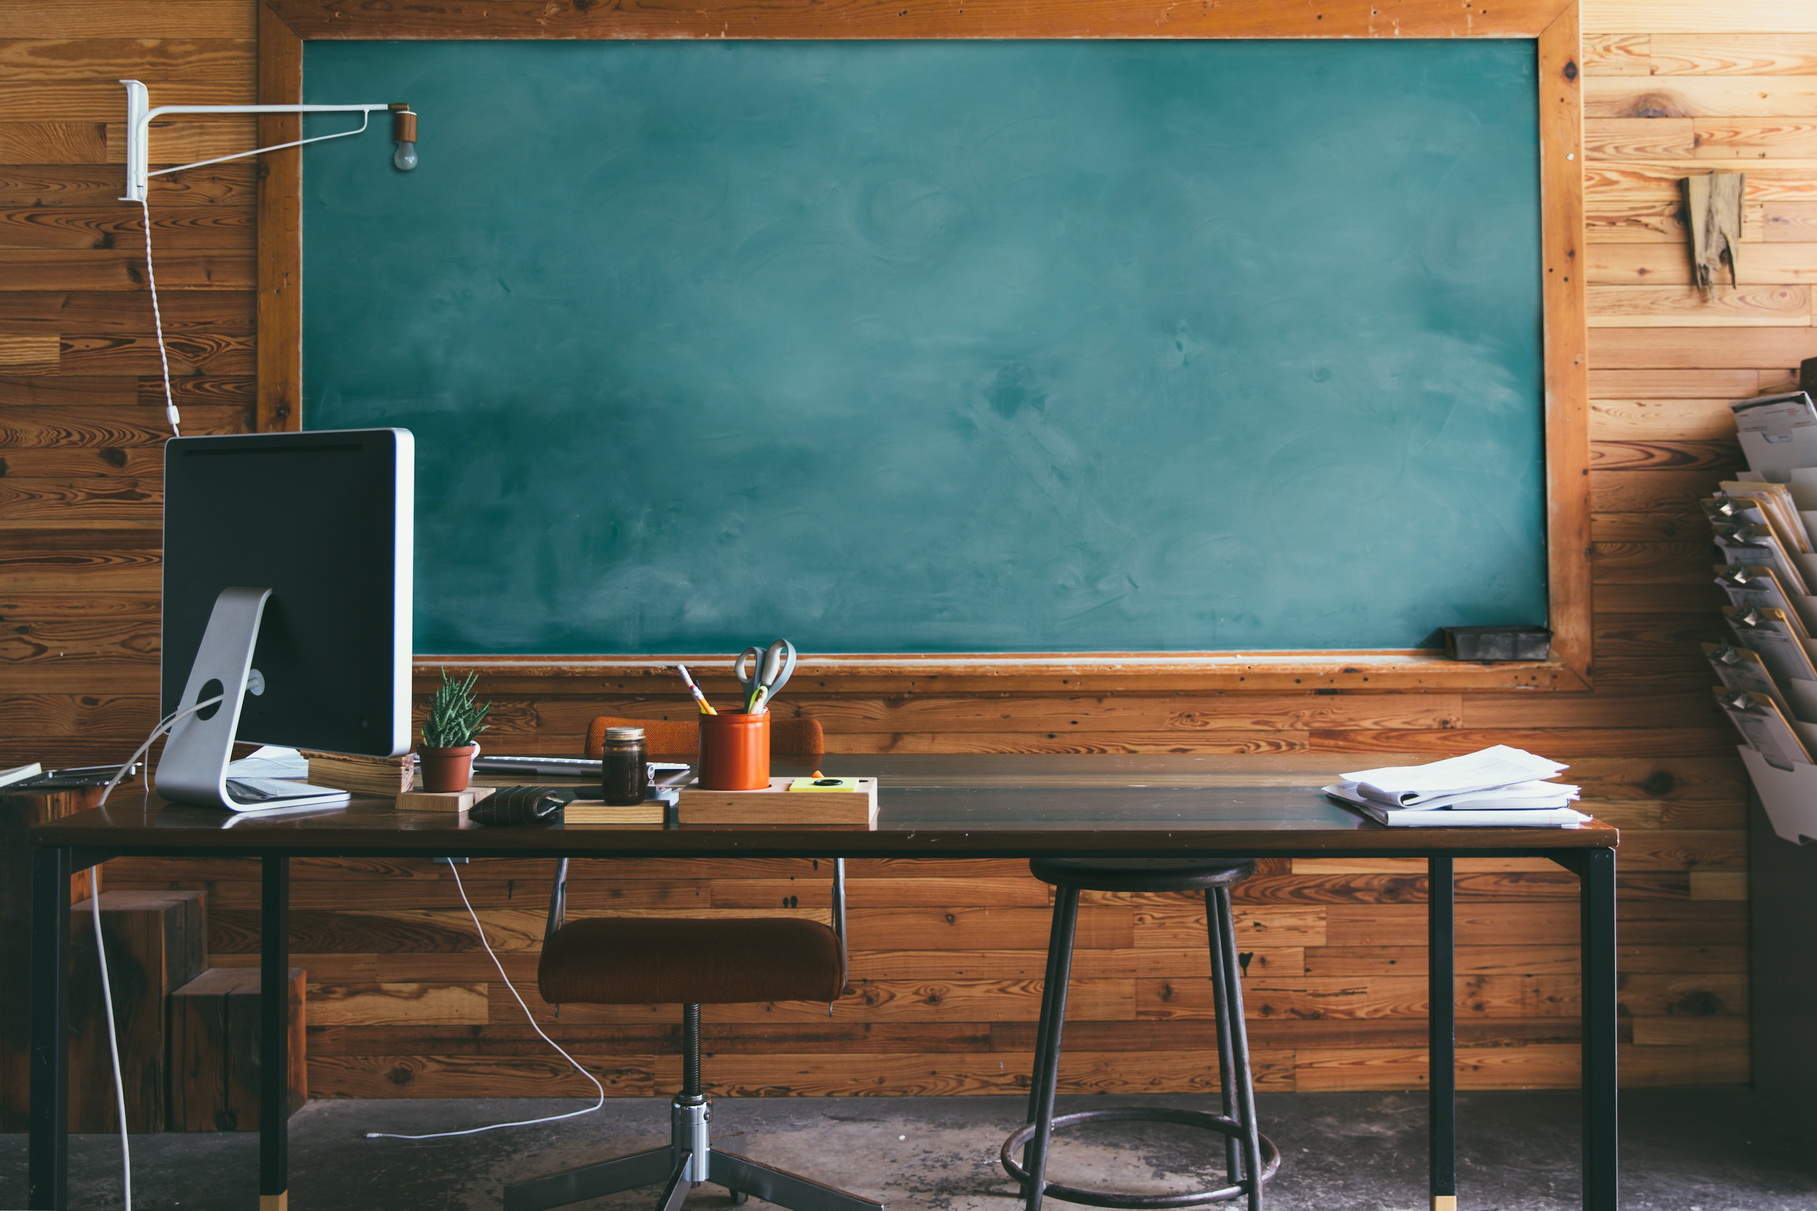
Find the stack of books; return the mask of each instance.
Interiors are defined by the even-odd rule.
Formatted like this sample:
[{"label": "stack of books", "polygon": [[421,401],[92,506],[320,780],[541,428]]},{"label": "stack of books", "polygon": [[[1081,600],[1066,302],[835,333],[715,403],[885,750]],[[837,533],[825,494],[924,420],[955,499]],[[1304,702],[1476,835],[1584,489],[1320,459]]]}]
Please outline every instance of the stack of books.
[{"label": "stack of books", "polygon": [[392,758],[375,758],[316,752],[304,752],[307,762],[306,780],[309,784],[343,790],[363,795],[393,797],[413,789],[415,773],[414,755]]},{"label": "stack of books", "polygon": [[1580,787],[1548,780],[1568,767],[1510,746],[1498,745],[1470,754],[1417,766],[1382,767],[1342,774],[1343,781],[1323,788],[1327,794],[1388,827],[1532,827],[1577,828],[1592,818],[1568,805],[1578,800]]}]

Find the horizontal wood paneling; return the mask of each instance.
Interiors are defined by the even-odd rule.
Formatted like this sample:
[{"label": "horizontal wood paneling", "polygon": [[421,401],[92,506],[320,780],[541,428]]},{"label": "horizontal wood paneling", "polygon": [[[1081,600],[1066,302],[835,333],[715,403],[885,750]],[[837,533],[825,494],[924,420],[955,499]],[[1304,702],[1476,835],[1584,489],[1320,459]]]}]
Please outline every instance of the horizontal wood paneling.
[{"label": "horizontal wood paneling", "polygon": [[1809,10],[1802,0],[1725,0],[1717,6],[1703,0],[1591,0],[1581,9],[1585,35],[1622,34],[1733,34],[1739,32],[1754,36],[1773,34],[1807,35],[1810,31]]},{"label": "horizontal wood paneling", "polygon": [[[820,718],[839,751],[1319,751],[1341,770],[1394,750],[1442,754],[1505,741],[1568,759],[1592,809],[1621,826],[1623,1077],[1634,1084],[1745,1080],[1745,785],[1695,645],[1720,629],[1697,501],[1737,460],[1726,402],[1788,383],[1801,358],[1817,356],[1817,41],[1807,0],[1592,0],[1583,7],[1586,128],[1596,690],[1589,693],[957,693],[918,681],[798,688],[787,705]],[[147,80],[156,102],[227,103],[254,95],[254,0],[16,0],[0,7],[0,695],[0,760],[103,760],[146,731],[155,712],[162,393],[144,284],[140,212],[121,202],[121,76]],[[1018,862],[858,862],[852,868],[854,963],[851,993],[833,1006],[709,1007],[710,1077],[730,1092],[1017,1092],[1027,1079],[1050,895]],[[424,862],[348,859],[297,863],[295,950],[312,983],[311,1081],[319,1097],[583,1093],[527,1025],[475,938],[446,873]],[[1413,1088],[1425,1082],[1424,877],[1417,864],[1370,860],[1279,863],[1239,889],[1252,1033],[1265,1086],[1302,1089]],[[1574,880],[1544,863],[1473,862],[1460,870],[1458,992],[1466,1087],[1562,1087],[1576,1081]],[[1098,897],[1085,914],[1066,1071],[1078,1090],[1189,1088],[1216,1071],[1194,902],[1170,897]],[[166,330],[187,432],[242,432],[253,424],[254,163],[228,163],[153,179],[150,202]],[[663,1093],[678,1078],[672,1006],[567,1007],[559,1019],[532,994],[548,863],[477,861],[464,870],[469,894],[537,1018],[621,1094]],[[584,863],[571,893],[576,914],[824,912],[827,877],[803,862]],[[594,713],[687,718],[674,687],[645,682],[492,678],[499,745],[570,752]],[[1749,173],[1738,281],[1705,302],[1689,287],[1678,179],[1714,169]],[[255,865],[203,861],[114,863],[110,885],[208,888],[216,963],[254,961]],[[174,121],[154,133],[154,157],[251,147],[249,126]]]},{"label": "horizontal wood paneling", "polygon": [[[105,206],[118,201],[124,187],[122,170],[119,166],[95,164],[75,166],[51,165],[0,165],[0,206]],[[252,207],[257,169],[246,163],[226,163],[153,178],[148,189],[151,206],[209,204]]]},{"label": "horizontal wood paneling", "polygon": [[[143,253],[113,249],[89,250],[0,248],[0,290],[57,291],[69,290],[136,291],[145,289]],[[157,255],[156,264],[160,291],[217,288],[245,290],[254,286],[253,258],[247,252],[175,249]]]},{"label": "horizontal wood paneling", "polygon": [[213,39],[250,40],[254,35],[254,7],[243,0],[153,0],[149,3],[136,3],[132,0],[11,0],[0,8],[0,38],[98,40],[131,38],[196,40]]},{"label": "horizontal wood paneling", "polygon": [[1639,74],[1662,76],[1772,75],[1817,76],[1817,33],[1807,31],[1795,34],[1706,34],[1695,36],[1660,34],[1649,37],[1637,58],[1644,58],[1647,70]]},{"label": "horizontal wood paneling", "polygon": [[1665,118],[1817,115],[1817,77],[1796,75],[1742,76],[1722,74],[1705,76],[1680,75],[1670,79],[1586,76],[1584,94],[1586,118]]}]

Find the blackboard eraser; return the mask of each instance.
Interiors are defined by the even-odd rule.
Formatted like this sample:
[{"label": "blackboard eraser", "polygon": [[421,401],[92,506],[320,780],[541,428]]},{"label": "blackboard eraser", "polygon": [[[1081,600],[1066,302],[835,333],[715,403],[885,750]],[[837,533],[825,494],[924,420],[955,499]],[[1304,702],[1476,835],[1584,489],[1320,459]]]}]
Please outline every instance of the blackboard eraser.
[{"label": "blackboard eraser", "polygon": [[1551,632],[1548,628],[1529,626],[1443,626],[1447,659],[1463,661],[1540,661],[1549,658]]}]

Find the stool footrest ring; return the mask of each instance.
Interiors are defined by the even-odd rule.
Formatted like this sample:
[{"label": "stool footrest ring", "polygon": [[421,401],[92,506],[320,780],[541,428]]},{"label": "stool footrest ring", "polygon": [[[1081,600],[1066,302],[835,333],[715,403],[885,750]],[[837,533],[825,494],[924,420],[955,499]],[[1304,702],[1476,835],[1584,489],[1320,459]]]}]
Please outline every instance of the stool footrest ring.
[{"label": "stool footrest ring", "polygon": [[[1242,1198],[1248,1194],[1248,1178],[1243,1182],[1213,1189],[1169,1194],[1144,1195],[1080,1188],[1053,1181],[1046,1182],[1043,1196],[1089,1206],[1126,1209],[1154,1209],[1190,1207]],[[1157,1107],[1105,1107],[1056,1116],[1052,1120],[1053,1130],[1085,1122],[1128,1121],[1173,1123],[1206,1130],[1239,1139],[1244,1128],[1229,1118],[1211,1112]],[[1026,1187],[1029,1174],[1017,1158],[1018,1152],[1034,1137],[1036,1124],[1028,1124],[1010,1136],[1001,1147],[1000,1158],[1005,1173]],[[1261,1136],[1262,1171],[1258,1180],[1265,1183],[1274,1176],[1281,1162],[1277,1147],[1265,1136]]]}]

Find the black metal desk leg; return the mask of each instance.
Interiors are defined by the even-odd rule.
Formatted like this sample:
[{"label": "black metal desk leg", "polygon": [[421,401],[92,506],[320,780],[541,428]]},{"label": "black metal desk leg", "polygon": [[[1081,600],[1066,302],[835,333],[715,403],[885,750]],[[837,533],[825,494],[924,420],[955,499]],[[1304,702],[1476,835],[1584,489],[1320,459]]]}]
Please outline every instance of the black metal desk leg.
[{"label": "black metal desk leg", "polygon": [[262,857],[261,928],[260,1070],[260,1211],[287,1211],[288,1165],[288,897],[289,879],[287,857]]},{"label": "black metal desk leg", "polygon": [[1617,1049],[1617,978],[1615,850],[1604,848],[1584,851],[1580,862],[1581,959],[1582,969],[1582,1103],[1584,1143],[1584,1205],[1585,1211],[1618,1211],[1619,1197]]},{"label": "black metal desk leg", "polygon": [[32,855],[31,954],[31,1021],[28,1204],[33,1210],[61,1211],[68,1206],[67,1085],[67,986],[71,855],[65,848],[39,848]]},{"label": "black metal desk leg", "polygon": [[1429,1118],[1430,1122],[1429,1181],[1432,1211],[1456,1211],[1455,996],[1455,932],[1454,859],[1448,857],[1428,858],[1429,908]]}]

